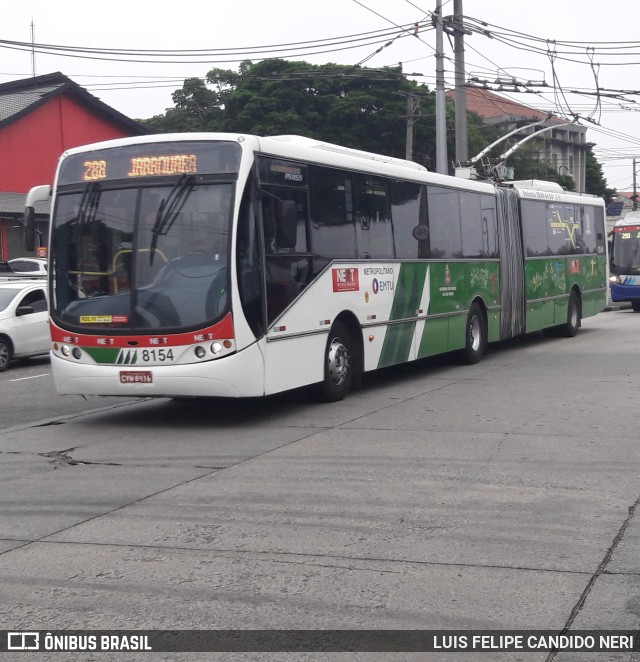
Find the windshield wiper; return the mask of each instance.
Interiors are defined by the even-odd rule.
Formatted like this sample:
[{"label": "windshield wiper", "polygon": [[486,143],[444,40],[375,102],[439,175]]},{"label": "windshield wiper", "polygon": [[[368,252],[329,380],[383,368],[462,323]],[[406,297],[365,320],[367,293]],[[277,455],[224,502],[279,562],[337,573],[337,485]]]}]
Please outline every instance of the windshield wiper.
[{"label": "windshield wiper", "polygon": [[166,199],[162,200],[159,206],[154,224],[151,230],[153,236],[152,237],[150,248],[150,266],[153,265],[154,256],[159,236],[163,235],[167,235],[190,194],[193,189],[194,177],[183,174],[176,183],[170,192]]},{"label": "windshield wiper", "polygon": [[91,182],[83,191],[78,210],[77,218],[79,230],[83,227],[86,222],[90,222],[94,220],[97,213],[97,209],[101,195],[101,191],[97,182]]},{"label": "windshield wiper", "polygon": [[[82,235],[85,225],[91,223],[95,220],[102,192],[98,182],[90,182],[83,191],[78,209],[77,220],[77,237],[76,244],[82,247]],[[81,257],[80,271],[84,273],[84,265],[82,262],[84,255],[84,251],[81,251]]]}]

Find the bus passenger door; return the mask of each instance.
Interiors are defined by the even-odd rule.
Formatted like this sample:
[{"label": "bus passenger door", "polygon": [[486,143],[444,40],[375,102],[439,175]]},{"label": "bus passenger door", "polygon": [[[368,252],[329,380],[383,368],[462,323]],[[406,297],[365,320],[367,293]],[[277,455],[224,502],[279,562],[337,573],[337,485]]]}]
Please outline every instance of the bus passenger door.
[{"label": "bus passenger door", "polygon": [[[311,258],[307,249],[307,230],[308,204],[306,191],[274,187],[268,190],[275,197],[267,196],[262,197],[262,217],[264,242],[267,321],[270,326],[302,291],[311,278]],[[283,227],[282,208],[281,202],[292,202],[295,215],[296,227],[295,237]]]}]

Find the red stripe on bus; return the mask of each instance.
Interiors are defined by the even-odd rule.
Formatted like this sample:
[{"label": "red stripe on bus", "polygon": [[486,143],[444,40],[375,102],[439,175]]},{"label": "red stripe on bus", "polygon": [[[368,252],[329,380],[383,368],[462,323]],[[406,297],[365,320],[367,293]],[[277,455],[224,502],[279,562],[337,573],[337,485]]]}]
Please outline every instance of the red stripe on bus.
[{"label": "red stripe on bus", "polygon": [[120,335],[110,334],[104,330],[93,334],[77,333],[61,329],[54,322],[50,323],[52,341],[83,346],[110,347],[153,347],[189,345],[204,341],[215,340],[234,339],[234,332],[232,314],[228,312],[224,319],[214,325],[197,330],[184,333],[152,333],[141,335]]}]

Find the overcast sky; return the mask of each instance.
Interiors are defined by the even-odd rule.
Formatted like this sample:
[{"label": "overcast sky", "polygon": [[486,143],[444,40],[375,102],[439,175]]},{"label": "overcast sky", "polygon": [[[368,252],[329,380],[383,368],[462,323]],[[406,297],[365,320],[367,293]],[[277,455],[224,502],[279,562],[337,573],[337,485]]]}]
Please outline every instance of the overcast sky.
[{"label": "overcast sky", "polygon": [[[160,56],[66,52],[75,57],[35,53],[35,74],[62,72],[114,108],[135,119],[161,114],[172,105],[171,94],[188,77],[202,77],[213,67],[237,69],[239,59],[257,60],[272,56],[318,63],[357,64],[373,67],[403,64],[403,71],[433,89],[435,82],[435,31],[424,28],[415,36],[400,29],[416,22],[428,22],[437,0],[212,0],[177,3],[113,0],[100,5],[72,0],[22,0],[3,13],[0,29],[0,83],[33,75],[33,52],[7,42],[31,42],[33,29],[36,43],[76,48],[134,51],[175,51]],[[636,0],[609,0],[605,4],[584,0],[463,0],[464,14],[477,29],[483,20],[494,37],[476,32],[466,38],[465,67],[468,75],[490,81],[511,76],[522,82],[545,82],[549,87],[532,85],[528,88],[542,94],[505,92],[512,100],[559,114],[579,113],[588,129],[587,140],[596,144],[596,151],[610,186],[626,191],[632,187],[632,159],[637,156],[640,169],[640,96],[627,93],[640,87],[640,43],[635,16]],[[448,84],[453,84],[453,48],[445,37],[446,73]],[[565,46],[554,45],[553,40],[578,42],[569,55]],[[443,15],[453,14],[453,0],[443,0]],[[626,91],[620,98],[593,95],[597,88],[611,95]],[[185,55],[185,51],[208,51],[207,55]],[[537,42],[524,38],[528,35],[541,39]],[[570,94],[569,89],[592,94]],[[153,62],[115,61],[146,59]]]}]

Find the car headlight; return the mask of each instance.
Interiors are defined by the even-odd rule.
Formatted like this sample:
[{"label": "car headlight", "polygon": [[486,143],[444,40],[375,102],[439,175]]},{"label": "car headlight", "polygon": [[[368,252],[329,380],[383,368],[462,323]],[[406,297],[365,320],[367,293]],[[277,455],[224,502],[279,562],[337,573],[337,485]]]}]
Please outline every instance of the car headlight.
[{"label": "car headlight", "polygon": [[610,282],[613,283],[617,284],[621,284],[622,281],[618,275],[611,275],[609,279]]}]

